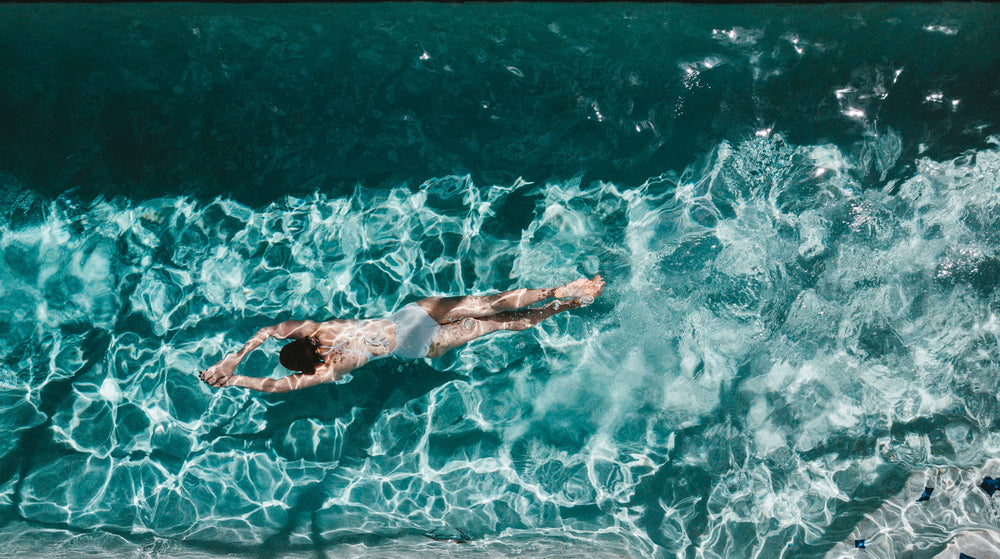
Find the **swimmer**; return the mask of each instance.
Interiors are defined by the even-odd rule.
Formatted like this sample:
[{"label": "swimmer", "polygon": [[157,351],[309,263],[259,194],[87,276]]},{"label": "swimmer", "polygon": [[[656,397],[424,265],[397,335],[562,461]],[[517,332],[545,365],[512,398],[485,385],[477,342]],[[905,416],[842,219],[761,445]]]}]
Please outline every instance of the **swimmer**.
[{"label": "swimmer", "polygon": [[[521,289],[484,296],[430,297],[408,304],[385,319],[335,320],[320,322],[291,320],[259,330],[241,349],[200,373],[200,379],[213,387],[237,386],[264,392],[285,392],[340,380],[351,371],[377,359],[392,356],[403,359],[437,358],[449,351],[487,334],[500,330],[519,331],[529,328],[558,313],[588,304],[603,291],[605,283],[598,274],[592,279],[582,278],[557,288]],[[280,349],[279,360],[284,367],[297,373],[278,379],[243,376],[232,374],[241,360],[270,337],[294,340]],[[555,299],[539,307],[530,306]]]}]

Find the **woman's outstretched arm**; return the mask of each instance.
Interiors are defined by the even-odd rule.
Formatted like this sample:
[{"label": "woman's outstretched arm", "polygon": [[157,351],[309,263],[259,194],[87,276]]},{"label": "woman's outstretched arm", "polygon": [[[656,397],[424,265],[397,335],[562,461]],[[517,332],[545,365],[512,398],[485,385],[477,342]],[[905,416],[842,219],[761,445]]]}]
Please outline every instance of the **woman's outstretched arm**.
[{"label": "woman's outstretched arm", "polygon": [[246,355],[259,347],[270,337],[274,337],[278,339],[300,339],[313,335],[319,327],[319,323],[307,320],[303,321],[291,320],[273,326],[269,326],[261,329],[238,351],[227,356],[201,373],[200,379],[210,385],[216,387],[228,386],[230,378],[238,365]]},{"label": "woman's outstretched arm", "polygon": [[336,380],[354,367],[349,367],[342,371],[338,368],[331,367],[311,374],[300,373],[291,375],[278,379],[246,376],[232,374],[232,370],[222,367],[217,368],[214,367],[202,374],[202,380],[214,387],[220,387],[235,386],[263,392],[278,393],[296,390]]},{"label": "woman's outstretched arm", "polygon": [[263,328],[258,331],[257,335],[264,335],[265,337],[274,337],[277,339],[301,339],[313,336],[320,327],[320,323],[309,320],[290,320],[275,325]]},{"label": "woman's outstretched arm", "polygon": [[298,373],[278,379],[232,375],[224,386],[236,386],[262,392],[279,393],[300,389],[336,380],[336,376],[326,371],[312,374]]}]

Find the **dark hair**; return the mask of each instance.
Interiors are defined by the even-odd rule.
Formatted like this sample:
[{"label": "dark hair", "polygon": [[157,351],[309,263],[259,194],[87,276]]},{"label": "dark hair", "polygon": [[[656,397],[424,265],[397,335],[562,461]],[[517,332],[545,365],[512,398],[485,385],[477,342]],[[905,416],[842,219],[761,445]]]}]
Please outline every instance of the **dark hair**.
[{"label": "dark hair", "polygon": [[318,342],[312,338],[303,338],[291,342],[287,344],[280,350],[279,359],[281,365],[290,370],[311,374],[315,373],[315,366],[323,360],[317,353],[317,349]]}]

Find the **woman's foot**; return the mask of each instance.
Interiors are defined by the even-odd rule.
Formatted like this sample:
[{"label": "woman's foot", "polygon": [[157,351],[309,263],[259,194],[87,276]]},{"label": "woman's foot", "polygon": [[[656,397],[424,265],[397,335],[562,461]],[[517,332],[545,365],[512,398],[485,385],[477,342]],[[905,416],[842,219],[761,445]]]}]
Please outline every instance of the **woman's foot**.
[{"label": "woman's foot", "polygon": [[600,295],[603,290],[605,283],[600,275],[595,275],[593,279],[582,278],[555,289],[554,297],[558,299],[567,298],[578,299],[582,306],[586,306],[593,302],[594,298]]}]

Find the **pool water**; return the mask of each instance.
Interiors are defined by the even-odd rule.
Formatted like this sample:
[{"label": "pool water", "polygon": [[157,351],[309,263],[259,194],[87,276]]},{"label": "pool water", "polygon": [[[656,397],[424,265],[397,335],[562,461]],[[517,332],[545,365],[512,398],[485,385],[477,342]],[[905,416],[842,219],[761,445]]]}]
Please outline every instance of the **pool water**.
[{"label": "pool water", "polygon": [[[0,421],[0,557],[102,557],[855,557],[859,539],[871,557],[931,556],[1000,541],[1000,507],[979,482],[1000,475],[1000,127],[1000,9],[983,4],[775,6],[501,4],[413,5],[7,5],[0,7]],[[378,317],[420,297],[550,286],[601,273],[608,287],[593,305],[557,316],[528,331],[497,333],[433,361],[381,360],[354,372],[351,382],[283,394],[213,389],[198,381],[198,372],[240,346],[259,328],[284,320]],[[243,361],[241,373],[282,377],[273,339]]]}]

